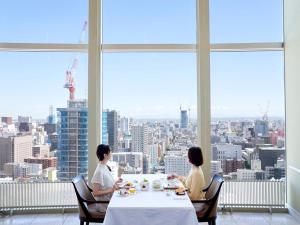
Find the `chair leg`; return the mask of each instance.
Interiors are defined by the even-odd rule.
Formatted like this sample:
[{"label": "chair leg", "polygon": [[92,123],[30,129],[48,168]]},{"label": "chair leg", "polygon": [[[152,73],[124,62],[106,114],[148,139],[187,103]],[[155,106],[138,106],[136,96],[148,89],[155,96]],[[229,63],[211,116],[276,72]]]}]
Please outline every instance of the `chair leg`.
[{"label": "chair leg", "polygon": [[80,225],[84,225],[84,221],[81,221],[80,219]]},{"label": "chair leg", "polygon": [[86,225],[89,225],[89,222],[86,222]]},{"label": "chair leg", "polygon": [[216,221],[217,220],[213,219],[209,221],[208,220],[208,225],[216,225]]},{"label": "chair leg", "polygon": [[211,225],[216,225],[216,219],[214,219],[211,221]]}]

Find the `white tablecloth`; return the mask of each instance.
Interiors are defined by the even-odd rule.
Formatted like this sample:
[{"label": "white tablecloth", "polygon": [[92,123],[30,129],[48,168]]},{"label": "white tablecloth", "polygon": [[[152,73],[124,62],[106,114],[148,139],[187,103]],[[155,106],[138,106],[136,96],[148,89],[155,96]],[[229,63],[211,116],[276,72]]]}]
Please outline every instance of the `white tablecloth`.
[{"label": "white tablecloth", "polygon": [[119,196],[117,192],[115,192],[108,206],[104,222],[104,225],[180,225],[198,225],[195,210],[188,196],[176,196],[172,191],[170,197],[164,191],[152,191],[151,184],[152,180],[165,177],[165,175],[126,175],[122,176],[124,180],[135,181],[136,179],[139,183],[144,177],[150,181],[150,191],[140,191],[138,190],[136,194],[125,197]]}]

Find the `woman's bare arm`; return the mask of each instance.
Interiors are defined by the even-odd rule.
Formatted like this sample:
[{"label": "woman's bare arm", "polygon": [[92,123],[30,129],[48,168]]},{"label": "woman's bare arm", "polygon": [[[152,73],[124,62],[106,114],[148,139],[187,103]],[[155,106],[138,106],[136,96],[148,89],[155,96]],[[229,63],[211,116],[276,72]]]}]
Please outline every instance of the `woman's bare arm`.
[{"label": "woman's bare arm", "polygon": [[113,188],[105,189],[100,189],[100,184],[96,183],[94,183],[93,186],[93,195],[96,196],[100,196],[113,193],[115,190],[115,186],[111,187]]}]

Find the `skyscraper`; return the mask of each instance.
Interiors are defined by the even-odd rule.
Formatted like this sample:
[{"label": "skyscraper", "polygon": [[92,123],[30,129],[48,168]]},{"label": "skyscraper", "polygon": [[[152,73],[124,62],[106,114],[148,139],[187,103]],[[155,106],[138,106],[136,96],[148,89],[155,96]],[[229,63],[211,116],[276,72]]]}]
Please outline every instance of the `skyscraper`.
[{"label": "skyscraper", "polygon": [[58,148],[57,152],[58,160],[58,178],[61,180],[70,180],[77,175],[80,174],[87,177],[88,163],[88,121],[87,100],[68,100],[68,108],[58,108]]},{"label": "skyscraper", "polygon": [[8,124],[6,125],[11,125],[12,123],[12,117],[2,117],[1,120],[2,122]]},{"label": "skyscraper", "polygon": [[0,137],[0,170],[2,170],[5,163],[23,163],[25,158],[32,157],[32,139],[31,135],[20,135],[18,136]]},{"label": "skyscraper", "polygon": [[170,174],[175,173],[182,176],[187,176],[191,168],[191,164],[189,162],[187,155],[183,155],[169,154],[171,155],[166,155],[164,159],[165,167],[165,172],[166,174]]},{"label": "skyscraper", "polygon": [[107,111],[103,111],[102,114],[102,144],[108,144],[108,135],[107,120]]},{"label": "skyscraper", "polygon": [[120,120],[120,129],[122,133],[127,134],[129,133],[129,127],[130,119],[125,117],[122,117]]},{"label": "skyscraper", "polygon": [[133,125],[131,130],[132,136],[132,151],[135,152],[143,152],[144,154],[148,154],[147,150],[148,138],[148,129],[147,125],[135,125],[134,127]]},{"label": "skyscraper", "polygon": [[107,124],[108,142],[109,146],[112,151],[117,152],[118,150],[118,116],[117,111],[113,110],[108,110],[106,111],[107,115]]},{"label": "skyscraper", "polygon": [[256,120],[255,123],[255,127],[254,129],[256,138],[257,137],[263,137],[268,135],[269,127],[268,129],[269,124],[268,126],[268,121],[266,120]]},{"label": "skyscraper", "polygon": [[187,110],[182,110],[180,107],[180,128],[187,128],[188,126],[188,119]]}]

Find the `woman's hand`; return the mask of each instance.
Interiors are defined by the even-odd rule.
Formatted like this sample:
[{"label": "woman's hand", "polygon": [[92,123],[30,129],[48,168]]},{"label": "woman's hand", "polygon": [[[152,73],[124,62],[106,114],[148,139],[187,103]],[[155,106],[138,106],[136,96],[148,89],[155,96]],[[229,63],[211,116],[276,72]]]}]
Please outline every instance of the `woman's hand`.
[{"label": "woman's hand", "polygon": [[112,193],[117,190],[119,189],[119,187],[117,183],[115,183],[111,189],[111,193]]},{"label": "woman's hand", "polygon": [[116,182],[117,183],[121,183],[123,180],[120,176]]}]

